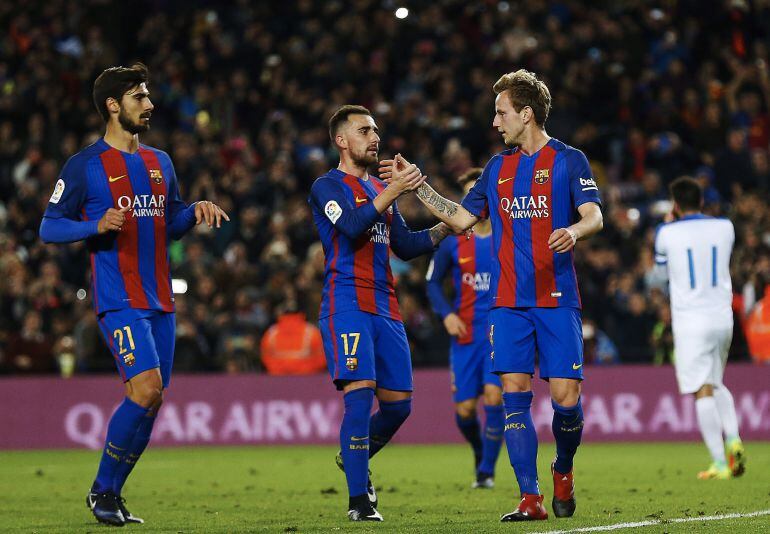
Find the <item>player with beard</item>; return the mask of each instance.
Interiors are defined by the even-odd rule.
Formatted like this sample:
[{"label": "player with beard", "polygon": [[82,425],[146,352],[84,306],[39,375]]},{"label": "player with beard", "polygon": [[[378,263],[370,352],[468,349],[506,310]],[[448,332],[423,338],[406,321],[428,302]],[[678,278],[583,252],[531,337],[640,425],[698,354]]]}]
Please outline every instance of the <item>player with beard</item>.
[{"label": "player with beard", "polygon": [[[532,73],[522,69],[502,76],[492,87],[496,95],[493,125],[502,135],[505,144],[511,148],[491,158],[481,176],[460,205],[443,198],[426,183],[417,190],[418,197],[431,212],[457,232],[465,231],[482,218],[489,218],[492,226],[493,252],[490,289],[492,300],[489,318],[494,372],[502,378],[505,419],[504,434],[509,458],[519,484],[521,499],[515,510],[502,516],[501,521],[539,520],[548,518],[539,485],[536,465],[538,441],[531,413],[533,395],[531,385],[537,352],[541,379],[548,380],[554,413],[552,424],[557,453],[551,469],[554,483],[553,511],[558,518],[574,515],[573,460],[581,439],[584,418],[580,399],[583,362],[581,304],[573,258],[575,244],[602,230],[601,198],[585,154],[551,137],[544,131],[552,100],[547,86]],[[380,163],[386,172],[394,165],[387,160]]]},{"label": "player with beard", "polygon": [[[325,253],[324,285],[320,314],[320,325],[328,368],[335,386],[344,393],[344,414],[340,431],[341,451],[337,458],[338,466],[345,471],[349,493],[348,518],[353,521],[382,521],[372,483],[368,476],[369,459],[385,446],[411,412],[412,376],[410,351],[396,296],[389,260],[391,250],[404,261],[431,252],[451,231],[442,223],[428,230],[413,232],[406,225],[395,202],[399,196],[420,186],[423,180],[416,165],[400,165],[401,157],[397,154],[389,186],[368,174],[368,168],[377,162],[380,139],[377,126],[369,110],[360,106],[346,105],[337,110],[329,121],[330,138],[340,156],[340,165],[314,181],[309,200]],[[370,415],[375,395],[380,410]]]},{"label": "player with beard", "polygon": [[205,223],[218,228],[228,217],[218,206],[207,200],[188,205],[181,200],[172,161],[165,152],[139,143],[138,134],[148,130],[153,107],[147,87],[148,69],[139,62],[130,67],[110,67],[100,74],[93,86],[94,104],[106,124],[105,136],[71,157],[66,163],[56,184],[40,227],[41,238],[48,243],[65,243],[86,240],[91,260],[93,303],[100,327],[125,385],[125,397],[110,419],[99,469],[85,501],[99,522],[117,526],[144,521],[128,512],[121,496],[123,485],[146,447],[171,374],[175,337],[174,299],[171,289],[168,250],[169,239],[179,239],[196,224]]}]

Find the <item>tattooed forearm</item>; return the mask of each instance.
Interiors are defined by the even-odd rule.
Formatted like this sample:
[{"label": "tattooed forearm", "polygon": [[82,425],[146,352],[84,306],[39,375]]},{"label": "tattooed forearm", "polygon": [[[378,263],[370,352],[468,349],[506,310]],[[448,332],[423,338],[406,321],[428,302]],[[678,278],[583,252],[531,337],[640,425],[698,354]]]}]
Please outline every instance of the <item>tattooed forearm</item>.
[{"label": "tattooed forearm", "polygon": [[429,235],[434,247],[438,245],[444,238],[453,233],[450,227],[444,223],[440,223],[433,227],[429,231]]},{"label": "tattooed forearm", "polygon": [[456,214],[459,206],[454,202],[448,200],[440,195],[427,184],[424,184],[417,189],[417,195],[424,204],[440,218],[444,214],[450,218]]}]

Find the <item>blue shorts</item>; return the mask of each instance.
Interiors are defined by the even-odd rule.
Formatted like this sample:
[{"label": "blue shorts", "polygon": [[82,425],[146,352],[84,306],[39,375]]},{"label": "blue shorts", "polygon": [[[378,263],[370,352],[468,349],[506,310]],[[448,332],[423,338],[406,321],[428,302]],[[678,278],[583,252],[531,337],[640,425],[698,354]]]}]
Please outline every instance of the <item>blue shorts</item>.
[{"label": "blue shorts", "polygon": [[168,387],[172,369],[175,339],[175,314],[152,310],[127,308],[122,310],[109,311],[98,316],[98,324],[107,344],[115,359],[118,371],[124,382],[145,371],[159,367],[164,388]]},{"label": "blue shorts", "polygon": [[450,364],[452,383],[453,402],[457,403],[470,399],[475,399],[483,393],[483,387],[488,384],[501,387],[500,377],[492,372],[491,345],[487,336],[468,344],[459,344],[453,337],[450,347]]},{"label": "blue shorts", "polygon": [[498,374],[509,373],[517,373],[534,374],[535,354],[536,349],[539,357],[540,378],[547,380],[551,378],[566,378],[582,380],[583,348],[581,313],[579,309],[567,307],[553,308],[509,308],[501,307],[490,310],[490,324],[493,349],[493,371]]},{"label": "blue shorts", "polygon": [[377,387],[399,391],[413,391],[411,358],[410,351],[403,323],[387,317],[360,311],[345,311],[320,319],[319,323],[329,372],[338,390],[342,390],[345,384],[351,381],[372,380],[377,383]]}]

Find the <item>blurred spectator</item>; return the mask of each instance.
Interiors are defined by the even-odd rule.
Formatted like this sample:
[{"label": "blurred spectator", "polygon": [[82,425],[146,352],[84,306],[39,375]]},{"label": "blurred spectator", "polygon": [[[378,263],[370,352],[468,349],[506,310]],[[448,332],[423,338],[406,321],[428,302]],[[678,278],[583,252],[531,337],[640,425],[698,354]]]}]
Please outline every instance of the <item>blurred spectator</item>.
[{"label": "blurred spectator", "polygon": [[620,363],[618,349],[606,333],[597,328],[596,324],[591,319],[587,319],[583,321],[582,329],[584,342],[584,362],[590,365],[610,365]]},{"label": "blurred spectator", "polygon": [[53,344],[50,338],[42,331],[43,323],[40,314],[35,311],[28,311],[24,317],[20,331],[12,333],[9,338],[7,348],[7,365],[10,372],[22,374],[32,374],[49,373],[56,370],[57,366],[53,356]]},{"label": "blurred spectator", "polygon": [[[316,326],[307,322],[304,314],[298,311],[298,307],[296,301],[288,301],[279,308],[277,322],[266,331],[261,340],[261,360],[268,374],[277,375],[296,375],[317,373],[326,369],[326,362],[323,350],[323,344],[320,331]],[[358,345],[358,339],[349,342]]]},{"label": "blurred spectator", "polygon": [[770,285],[765,288],[764,297],[758,302],[749,316],[746,323],[746,335],[750,353],[755,362],[759,363],[770,364]]}]

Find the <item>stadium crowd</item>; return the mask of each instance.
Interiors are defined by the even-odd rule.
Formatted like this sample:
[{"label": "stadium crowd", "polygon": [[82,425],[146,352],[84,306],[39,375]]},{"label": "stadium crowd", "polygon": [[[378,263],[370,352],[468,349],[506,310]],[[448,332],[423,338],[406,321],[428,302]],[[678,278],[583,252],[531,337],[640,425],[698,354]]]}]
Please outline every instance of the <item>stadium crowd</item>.
[{"label": "stadium crowd", "polygon": [[[214,199],[233,219],[215,234],[203,225],[171,248],[173,278],[186,282],[186,292],[177,296],[176,371],[260,371],[260,338],[280,315],[304,313],[311,324],[317,320],[324,260],[306,200],[312,181],[336,163],[325,126],[332,110],[348,102],[371,108],[382,132],[381,156],[401,152],[421,167],[439,191],[451,191],[455,177],[505,148],[491,125],[495,99],[490,87],[501,74],[523,67],[536,72],[550,86],[553,102],[547,133],[583,150],[589,158],[604,198],[605,227],[601,234],[579,246],[576,254],[584,311],[588,363],[668,362],[673,349],[665,282],[655,270],[652,251],[655,229],[669,209],[666,185],[681,174],[697,177],[705,187],[708,214],[728,216],[736,225],[733,278],[737,324],[741,326],[770,283],[770,113],[770,1],[757,0],[645,2],[528,2],[439,0],[412,3],[409,17],[397,19],[392,1],[358,0],[211,3],[178,1],[117,3],[101,1],[0,2],[0,106],[0,373],[111,371],[114,367],[90,309],[89,262],[84,243],[46,247],[37,236],[41,217],[65,159],[104,132],[90,96],[93,79],[107,66],[141,60],[150,67],[152,129],[140,141],[170,152],[185,200]],[[400,301],[416,366],[446,364],[448,342],[443,327],[427,305],[424,277],[429,257],[407,263],[393,259]],[[413,229],[434,223],[414,197],[402,197],[398,204]],[[732,358],[749,359],[743,328],[736,326]]]}]

